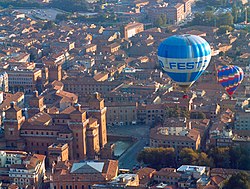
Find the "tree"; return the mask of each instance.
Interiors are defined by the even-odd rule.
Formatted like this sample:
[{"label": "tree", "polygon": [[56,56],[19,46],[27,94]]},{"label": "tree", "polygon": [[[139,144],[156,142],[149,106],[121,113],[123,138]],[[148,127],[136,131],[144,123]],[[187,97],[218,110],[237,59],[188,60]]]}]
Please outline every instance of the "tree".
[{"label": "tree", "polygon": [[51,4],[51,6],[57,8],[67,11],[71,12],[82,11],[87,10],[87,4],[85,0],[53,0]]},{"label": "tree", "polygon": [[212,158],[208,158],[208,155],[206,153],[203,152],[199,153],[199,155],[197,161],[197,165],[202,166],[206,166],[213,167],[214,165]]},{"label": "tree", "polygon": [[158,16],[155,21],[154,24],[156,27],[161,27],[163,25],[163,21],[161,16]]},{"label": "tree", "polygon": [[45,30],[49,30],[55,28],[55,23],[54,22],[50,20],[51,21],[47,21],[44,25],[42,29]]},{"label": "tree", "polygon": [[177,106],[173,107],[167,107],[166,110],[166,115],[168,118],[171,117],[180,117],[180,108]]},{"label": "tree", "polygon": [[229,148],[227,147],[220,148],[216,147],[214,148],[213,148],[208,151],[209,157],[211,157],[213,159],[215,166],[215,167],[226,168],[230,168],[230,161]]},{"label": "tree", "polygon": [[57,14],[56,17],[57,22],[58,21],[67,20],[69,16],[70,15],[64,14]]},{"label": "tree", "polygon": [[250,187],[250,175],[248,173],[244,172],[240,172],[240,173],[235,174],[231,176],[231,177],[226,183],[223,188],[224,189],[249,189]]},{"label": "tree", "polygon": [[219,27],[218,34],[220,35],[224,34],[228,32],[230,32],[234,29],[230,26],[228,25],[222,25]]},{"label": "tree", "polygon": [[175,164],[175,153],[174,148],[146,148],[139,153],[137,157],[138,162],[142,162],[146,164],[148,164],[152,167],[158,169],[165,167],[173,167]]},{"label": "tree", "polygon": [[191,148],[183,148],[180,152],[179,157],[180,155],[180,160],[181,164],[183,164],[196,165],[199,155]]},{"label": "tree", "polygon": [[231,13],[227,12],[227,13],[219,15],[217,18],[217,22],[218,26],[227,25],[231,26],[232,24],[233,26],[233,19],[234,19]]},{"label": "tree", "polygon": [[232,7],[232,11],[233,21],[235,23],[237,23],[238,19],[238,10],[235,3],[234,3]]}]

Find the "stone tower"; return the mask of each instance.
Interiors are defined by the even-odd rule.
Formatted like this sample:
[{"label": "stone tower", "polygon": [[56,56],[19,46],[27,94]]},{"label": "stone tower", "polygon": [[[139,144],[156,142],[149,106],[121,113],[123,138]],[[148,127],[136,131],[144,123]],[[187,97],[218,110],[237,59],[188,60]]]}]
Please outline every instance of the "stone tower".
[{"label": "stone tower", "polygon": [[88,122],[88,121],[86,118],[86,112],[82,110],[81,111],[81,106],[80,104],[76,104],[75,106],[76,110],[71,113],[70,116],[70,120],[68,123],[69,127],[73,134],[73,150],[72,148],[73,154],[73,159],[85,159],[86,157],[86,130]]},{"label": "stone tower", "polygon": [[89,101],[89,105],[90,109],[87,111],[89,112],[91,116],[96,117],[94,118],[98,119],[99,127],[99,136],[100,148],[103,148],[107,142],[107,138],[106,123],[106,113],[107,109],[104,104],[104,99],[102,98],[101,97],[100,93],[96,92],[94,94]]},{"label": "stone tower", "polygon": [[44,110],[45,107],[44,102],[44,97],[42,96],[38,96],[38,91],[33,91],[33,96],[29,99],[29,103],[28,116],[30,117]]},{"label": "stone tower", "polygon": [[5,112],[4,127],[4,133],[6,142],[6,146],[7,148],[18,149],[20,150],[25,148],[24,143],[24,142],[20,137],[20,131],[21,127],[25,120],[25,118],[26,117],[22,116],[22,109],[18,107],[17,107],[15,102],[11,102],[11,107]]},{"label": "stone tower", "polygon": [[53,82],[55,80],[61,81],[62,77],[62,65],[59,63],[49,62],[49,63],[47,62],[46,64],[48,68],[48,74],[49,82]]}]

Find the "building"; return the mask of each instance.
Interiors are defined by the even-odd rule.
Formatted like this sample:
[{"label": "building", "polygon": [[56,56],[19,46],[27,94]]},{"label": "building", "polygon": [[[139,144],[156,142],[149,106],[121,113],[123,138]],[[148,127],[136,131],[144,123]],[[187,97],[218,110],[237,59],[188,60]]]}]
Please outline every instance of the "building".
[{"label": "building", "polygon": [[136,23],[131,23],[127,24],[124,28],[124,33],[125,39],[128,39],[137,34],[143,31],[144,31],[144,25],[141,23],[134,22]]},{"label": "building", "polygon": [[48,70],[48,78],[49,82],[53,82],[54,80],[61,81],[62,77],[62,63],[61,61],[57,62],[51,61],[45,61],[45,66]]},{"label": "building", "polygon": [[171,6],[167,7],[167,14],[168,22],[175,24],[179,24],[185,17],[185,7],[183,3],[178,3],[174,6]]},{"label": "building", "polygon": [[156,170],[148,167],[145,167],[140,169],[135,173],[138,175],[139,179],[140,187],[145,187],[145,188],[149,186],[150,183],[153,179],[154,173],[155,175]]},{"label": "building", "polygon": [[250,130],[250,110],[240,110],[242,111],[237,111],[235,115],[234,128],[236,130]]},{"label": "building", "polygon": [[126,102],[122,103],[116,102],[112,102],[114,103],[106,103],[107,109],[107,124],[110,125],[127,125],[136,124],[137,116],[137,103],[135,102]]},{"label": "building", "polygon": [[35,90],[39,81],[42,77],[42,70],[40,69],[35,68],[33,69],[28,69],[12,68],[14,69],[6,70],[6,71],[8,75],[8,79],[9,91],[15,92],[19,91],[23,92],[27,92],[29,93]]},{"label": "building", "polygon": [[109,45],[105,45],[101,47],[101,52],[105,54],[109,54],[117,52],[120,48],[120,44],[116,42],[110,44]]},{"label": "building", "polygon": [[91,188],[92,185],[97,184],[104,184],[112,180],[117,177],[118,171],[118,161],[116,160],[109,160],[105,161],[87,161],[77,162],[71,163],[67,161],[63,162],[59,162],[58,164],[54,166],[53,171],[53,172],[50,183],[50,188],[57,189],[76,189]]},{"label": "building", "polygon": [[67,78],[61,82],[65,83],[64,84],[64,89],[78,95],[80,97],[84,97],[90,94],[97,92],[102,93],[100,94],[105,95],[107,94],[117,87],[123,84],[119,81],[96,81],[94,78],[90,77],[69,77],[71,78]]},{"label": "building", "polygon": [[8,92],[9,87],[8,86],[8,74],[6,72],[2,72],[1,74],[0,72],[0,91],[7,92]]},{"label": "building", "polygon": [[163,104],[142,104],[138,106],[137,115],[137,122],[140,123],[144,123],[148,125],[153,125],[158,118],[163,119],[166,114],[166,106]]},{"label": "building", "polygon": [[192,4],[191,0],[184,0],[182,1],[184,5],[184,7],[185,17],[191,14],[192,12],[191,7],[192,9]]},{"label": "building", "polygon": [[[209,168],[204,166],[185,165],[183,165],[177,169],[177,172],[181,174],[181,177],[178,182],[178,188],[182,189],[189,188],[197,188],[198,185],[207,185],[209,180]],[[197,182],[198,180],[198,184]],[[204,182],[201,182],[202,181]]]},{"label": "building", "polygon": [[3,181],[3,186],[6,186],[10,184],[10,183],[14,183],[18,185],[18,187],[23,188],[27,186],[32,186],[36,188],[38,188],[42,187],[42,183],[45,175],[45,158],[46,156],[39,154],[34,154],[32,155],[27,153],[23,151],[0,151],[0,176],[2,183]]},{"label": "building", "polygon": [[150,147],[156,148],[157,147],[171,147],[175,149],[178,154],[182,148],[191,148],[194,150],[198,150],[200,146],[200,133],[194,129],[185,129],[178,133],[173,133],[172,136],[169,132],[167,127],[155,127],[150,130]]},{"label": "building", "polygon": [[[60,112],[53,112],[47,113],[43,111],[35,114],[27,119],[22,114],[22,109],[18,108],[14,102],[11,103],[11,108],[5,111],[4,127],[5,129],[4,135],[0,141],[0,148],[5,149],[26,150],[31,152],[48,155],[48,151],[52,150],[50,146],[55,143],[63,143],[69,145],[69,159],[83,159],[88,158],[92,159],[99,155],[100,151],[105,145],[107,143],[106,122],[106,108],[104,105],[104,101],[99,94],[96,94],[90,99],[88,108],[82,109],[80,104],[66,108],[66,109]],[[64,149],[61,149],[61,153],[63,153]]]},{"label": "building", "polygon": [[56,144],[55,143],[51,144],[48,148],[48,153],[49,165],[53,165],[51,164],[56,163],[60,161],[65,161],[69,160],[69,147],[67,143],[60,143]]},{"label": "building", "polygon": [[137,174],[120,174],[111,181],[107,182],[107,184],[95,184],[90,188],[93,189],[119,189],[131,187],[138,187],[139,185],[139,178]]},{"label": "building", "polygon": [[161,170],[155,172],[154,175],[154,181],[158,182],[159,183],[168,183],[166,184],[177,186],[178,184],[178,180],[180,179],[181,175],[180,173],[176,172],[176,169],[174,168],[164,168],[160,169]]}]

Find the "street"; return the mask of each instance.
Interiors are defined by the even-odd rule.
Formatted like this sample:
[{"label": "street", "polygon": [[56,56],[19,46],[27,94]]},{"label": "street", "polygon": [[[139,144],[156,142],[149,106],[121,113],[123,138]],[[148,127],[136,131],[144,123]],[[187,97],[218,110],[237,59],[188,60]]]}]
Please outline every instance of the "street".
[{"label": "street", "polygon": [[135,165],[138,165],[138,163],[136,159],[138,154],[146,145],[146,142],[150,139],[142,138],[144,139],[140,139],[133,145],[124,153],[123,154],[118,160],[119,160],[119,168],[128,169],[132,170]]},{"label": "street", "polygon": [[119,168],[130,169],[132,170],[135,165],[138,165],[138,162],[136,160],[138,154],[149,142],[149,126],[143,125],[130,125],[126,126],[118,126],[108,127],[108,133],[112,134],[113,135],[118,135],[129,136],[137,138],[137,141],[119,157]]}]

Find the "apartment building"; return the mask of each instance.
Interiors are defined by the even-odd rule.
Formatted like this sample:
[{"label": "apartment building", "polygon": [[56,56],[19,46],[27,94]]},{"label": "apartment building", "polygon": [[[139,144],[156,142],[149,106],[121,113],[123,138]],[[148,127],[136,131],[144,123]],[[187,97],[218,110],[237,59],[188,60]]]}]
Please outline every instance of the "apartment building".
[{"label": "apartment building", "polygon": [[26,188],[26,186],[32,186],[36,188],[38,188],[42,187],[42,183],[45,175],[45,160],[46,156],[45,155],[37,154],[29,154],[23,151],[0,151],[0,177],[3,184],[2,186],[6,186],[12,183],[14,183],[19,186],[18,187],[22,188]]}]

